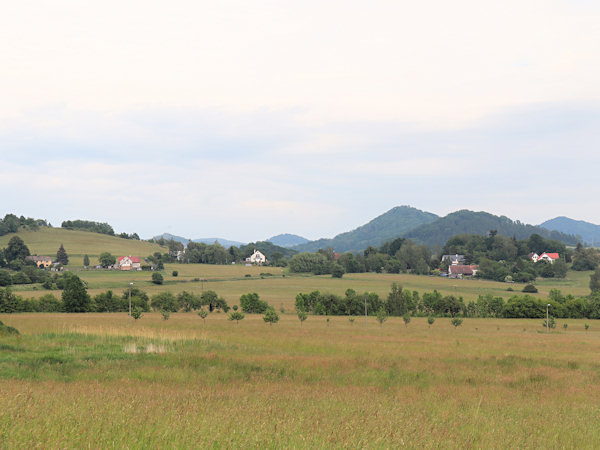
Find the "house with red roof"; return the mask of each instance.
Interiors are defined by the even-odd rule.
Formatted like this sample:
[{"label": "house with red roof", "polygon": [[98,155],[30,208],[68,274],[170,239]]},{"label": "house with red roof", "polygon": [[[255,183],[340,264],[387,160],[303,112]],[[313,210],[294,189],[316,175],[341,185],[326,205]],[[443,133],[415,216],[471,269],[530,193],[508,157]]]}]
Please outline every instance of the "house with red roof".
[{"label": "house with red roof", "polygon": [[463,278],[463,276],[469,276],[469,277],[473,276],[477,273],[478,269],[478,265],[466,265],[456,264],[454,265],[450,265],[448,269],[448,276],[451,278]]},{"label": "house with red roof", "polygon": [[548,253],[544,252],[543,254],[539,256],[538,261],[542,260],[545,261],[550,262],[551,264],[555,261],[559,259],[559,253]]},{"label": "house with red roof", "polygon": [[120,270],[141,270],[141,257],[137,256],[122,256],[118,258],[118,266]]}]

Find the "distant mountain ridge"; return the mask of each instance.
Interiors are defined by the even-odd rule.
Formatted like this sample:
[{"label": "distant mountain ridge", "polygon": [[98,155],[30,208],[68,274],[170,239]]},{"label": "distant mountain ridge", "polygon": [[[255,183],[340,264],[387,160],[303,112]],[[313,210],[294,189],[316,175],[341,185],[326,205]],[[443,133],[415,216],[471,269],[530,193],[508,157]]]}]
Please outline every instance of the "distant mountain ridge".
[{"label": "distant mountain ridge", "polygon": [[361,251],[370,246],[378,247],[387,241],[394,239],[411,230],[421,225],[435,221],[440,216],[408,206],[399,206],[392,209],[354,230],[340,234],[331,239],[322,239],[291,247],[300,252],[314,252],[321,248],[332,247],[336,252]]},{"label": "distant mountain ridge", "polygon": [[286,233],[271,237],[265,241],[270,242],[278,246],[287,248],[306,243],[311,241],[301,236],[293,234]]},{"label": "distant mountain ridge", "polygon": [[[220,245],[226,248],[233,246],[239,247],[247,244],[245,243],[219,238],[201,238],[191,240],[192,242],[210,244],[214,244],[216,240]],[[162,238],[166,240],[170,240],[171,239],[175,241],[180,242],[186,246],[190,239],[168,233],[163,233],[163,234],[153,237],[153,239],[157,240]]]},{"label": "distant mountain ridge", "polygon": [[598,246],[600,243],[600,226],[592,223],[580,220],[575,220],[564,216],[560,216],[553,219],[547,220],[538,226],[551,230],[574,235],[579,236],[583,242],[591,245]]},{"label": "distant mountain ridge", "polygon": [[485,235],[491,230],[496,230],[498,234],[519,239],[525,239],[535,233],[545,238],[554,239],[569,245],[576,245],[578,241],[577,237],[557,231],[553,231],[537,226],[522,223],[503,216],[496,216],[486,212],[475,212],[467,210],[461,210],[449,214],[431,223],[422,225],[407,232],[402,237],[408,238],[418,243],[432,246],[443,246],[450,237],[460,234],[470,234]]}]

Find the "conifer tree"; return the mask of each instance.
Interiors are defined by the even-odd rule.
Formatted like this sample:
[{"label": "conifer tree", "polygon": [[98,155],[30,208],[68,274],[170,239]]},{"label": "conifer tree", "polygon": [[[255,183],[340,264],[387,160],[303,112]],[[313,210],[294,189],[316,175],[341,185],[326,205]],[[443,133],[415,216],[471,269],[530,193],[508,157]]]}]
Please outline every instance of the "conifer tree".
[{"label": "conifer tree", "polygon": [[61,244],[59,249],[57,252],[57,261],[62,265],[68,265],[68,256],[66,252],[62,243]]}]

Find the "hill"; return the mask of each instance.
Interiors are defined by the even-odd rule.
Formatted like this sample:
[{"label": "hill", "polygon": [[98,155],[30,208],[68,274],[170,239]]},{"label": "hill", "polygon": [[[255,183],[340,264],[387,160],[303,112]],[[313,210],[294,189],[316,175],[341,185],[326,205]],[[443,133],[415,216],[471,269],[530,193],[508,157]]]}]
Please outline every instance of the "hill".
[{"label": "hill", "polygon": [[0,248],[5,248],[11,237],[16,235],[22,238],[32,254],[37,254],[41,256],[49,256],[55,258],[57,250],[62,242],[69,257],[69,265],[83,266],[83,255],[88,255],[92,264],[97,263],[97,257],[103,252],[109,252],[116,256],[131,255],[144,257],[157,252],[165,253],[166,249],[150,242],[121,238],[93,232],[42,227],[38,231],[25,230],[5,235],[0,237]]},{"label": "hill", "polygon": [[491,230],[497,230],[498,234],[519,239],[526,239],[534,233],[548,239],[554,239],[569,245],[576,245],[578,241],[576,237],[559,232],[515,221],[503,216],[496,216],[486,212],[477,212],[462,210],[450,214],[431,223],[420,226],[407,232],[402,236],[421,244],[442,247],[450,237],[460,234],[472,234],[485,235]]},{"label": "hill", "polygon": [[294,245],[293,249],[301,252],[306,251],[315,251],[321,248],[325,248],[332,247],[336,252],[361,251],[370,246],[378,247],[387,241],[394,239],[415,228],[421,225],[430,223],[438,219],[437,215],[408,206],[399,206],[392,209],[354,230],[340,234],[331,239],[322,239],[295,246]]},{"label": "hill", "polygon": [[265,240],[274,244],[281,247],[291,247],[309,242],[309,240],[303,237],[297,235],[291,234],[280,234],[276,236],[270,238]]},{"label": "hill", "polygon": [[600,225],[593,224],[585,221],[577,220],[562,216],[545,221],[538,226],[551,230],[574,235],[580,237],[582,241],[588,244],[598,246],[600,242]]},{"label": "hill", "polygon": [[[221,238],[200,238],[198,239],[193,239],[192,242],[210,244],[214,244],[217,240],[223,247],[228,248],[234,246],[239,247],[245,245],[244,243],[236,241],[229,240]],[[158,240],[162,238],[166,240],[172,239],[185,245],[190,241],[190,239],[168,233],[164,233],[160,235],[152,238]]]}]

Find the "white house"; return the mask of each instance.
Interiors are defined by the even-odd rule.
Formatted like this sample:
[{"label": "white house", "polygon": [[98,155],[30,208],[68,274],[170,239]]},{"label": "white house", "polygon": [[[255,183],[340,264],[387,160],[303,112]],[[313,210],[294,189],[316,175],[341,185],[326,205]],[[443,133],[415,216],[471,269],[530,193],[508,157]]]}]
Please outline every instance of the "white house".
[{"label": "white house", "polygon": [[254,264],[261,265],[267,262],[267,260],[266,256],[259,251],[255,249],[253,254],[250,257],[246,258],[246,262]]},{"label": "white house", "polygon": [[552,264],[554,261],[559,259],[559,254],[557,253],[547,253],[545,252],[541,255],[540,255],[538,260],[541,260],[549,262]]}]

